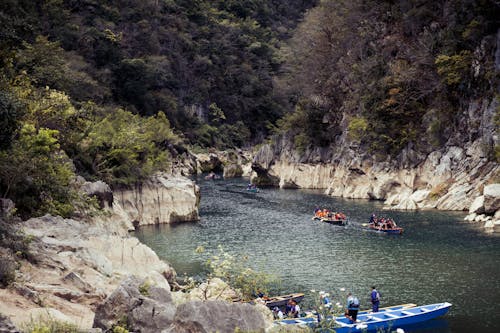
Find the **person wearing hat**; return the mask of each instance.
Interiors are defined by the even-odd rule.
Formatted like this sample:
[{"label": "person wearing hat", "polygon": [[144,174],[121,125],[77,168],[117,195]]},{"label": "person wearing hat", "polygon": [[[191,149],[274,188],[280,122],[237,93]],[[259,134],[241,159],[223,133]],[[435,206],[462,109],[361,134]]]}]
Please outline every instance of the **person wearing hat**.
[{"label": "person wearing hat", "polygon": [[273,315],[275,320],[282,320],[284,317],[283,312],[278,308],[280,307],[275,306],[273,309]]}]

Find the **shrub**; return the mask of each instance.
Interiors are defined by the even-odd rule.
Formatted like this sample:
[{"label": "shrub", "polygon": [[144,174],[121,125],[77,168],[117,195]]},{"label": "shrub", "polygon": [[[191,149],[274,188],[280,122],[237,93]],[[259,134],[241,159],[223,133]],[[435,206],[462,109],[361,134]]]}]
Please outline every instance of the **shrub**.
[{"label": "shrub", "polygon": [[349,133],[349,137],[352,139],[356,140],[360,140],[364,135],[364,134],[368,128],[368,121],[363,117],[354,117],[349,123],[348,127]]},{"label": "shrub", "polygon": [[31,319],[32,320],[23,326],[23,331],[29,333],[83,333],[83,331],[79,329],[76,325],[70,323],[59,321],[49,316],[48,318],[39,318],[35,320]]}]

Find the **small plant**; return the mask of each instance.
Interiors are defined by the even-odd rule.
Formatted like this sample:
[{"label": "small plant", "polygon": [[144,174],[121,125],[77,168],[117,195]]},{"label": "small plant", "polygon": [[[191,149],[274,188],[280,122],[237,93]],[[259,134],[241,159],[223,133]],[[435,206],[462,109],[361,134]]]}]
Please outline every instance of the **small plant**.
[{"label": "small plant", "polygon": [[121,326],[117,325],[113,327],[112,333],[129,333],[129,331],[125,328]]},{"label": "small plant", "polygon": [[56,320],[50,316],[46,318],[39,318],[36,320],[32,318],[28,323],[23,326],[23,331],[29,333],[84,333],[77,326],[71,323],[64,322]]},{"label": "small plant", "polygon": [[150,296],[150,290],[151,286],[150,282],[146,280],[143,284],[140,285],[138,289],[141,294],[141,295],[146,296]]}]

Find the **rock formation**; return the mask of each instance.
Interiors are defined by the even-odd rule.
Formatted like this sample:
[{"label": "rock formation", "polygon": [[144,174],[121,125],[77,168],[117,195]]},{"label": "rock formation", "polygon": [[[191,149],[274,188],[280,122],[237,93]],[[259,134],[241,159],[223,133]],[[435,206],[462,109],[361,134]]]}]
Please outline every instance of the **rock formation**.
[{"label": "rock formation", "polygon": [[177,176],[162,174],[158,174],[147,181],[130,189],[118,189],[113,192],[113,201],[111,209],[111,216],[105,220],[113,224],[124,224],[128,230],[132,230],[136,227],[143,225],[170,223],[199,220],[198,208],[199,202],[199,189],[195,182],[181,176]]}]

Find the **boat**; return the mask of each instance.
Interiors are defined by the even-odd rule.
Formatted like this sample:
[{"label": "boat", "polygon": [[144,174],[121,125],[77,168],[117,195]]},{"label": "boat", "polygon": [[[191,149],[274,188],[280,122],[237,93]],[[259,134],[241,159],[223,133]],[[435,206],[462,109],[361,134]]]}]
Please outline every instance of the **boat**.
[{"label": "boat", "polygon": [[292,293],[292,294],[270,297],[265,297],[261,298],[265,303],[265,305],[271,309],[275,307],[285,307],[289,300],[293,300],[298,303],[303,299],[305,295],[302,293]]},{"label": "boat", "polygon": [[[411,307],[405,307],[399,306],[388,308],[375,313],[362,311],[358,314],[356,323],[352,323],[349,319],[343,316],[327,318],[327,320],[335,320],[335,329],[336,333],[347,333],[370,332],[388,329],[394,329],[423,322],[445,315],[449,310],[452,304],[447,302],[433,304]],[[317,317],[309,317],[307,318],[300,318],[279,320],[275,321],[275,325],[298,325],[314,327],[318,324]]]},{"label": "boat", "polygon": [[345,214],[338,212],[331,212],[327,210],[321,210],[317,212],[316,212],[312,219],[331,224],[338,225],[343,225],[343,226],[347,225],[348,220]]},{"label": "boat", "polygon": [[381,232],[389,234],[402,234],[404,230],[403,228],[396,226],[394,226],[390,227],[384,224],[379,224],[377,225],[373,223],[369,223],[368,226],[370,230],[375,230],[373,231]]},{"label": "boat", "polygon": [[252,193],[259,193],[260,191],[260,189],[256,187],[254,188],[247,188],[246,191]]},{"label": "boat", "polygon": [[373,214],[370,219],[370,223],[363,223],[363,226],[367,227],[371,230],[379,232],[381,232],[389,234],[402,234],[404,230],[400,227],[398,227],[394,220],[390,218],[386,218],[382,217],[380,218],[376,218],[375,214]]}]

